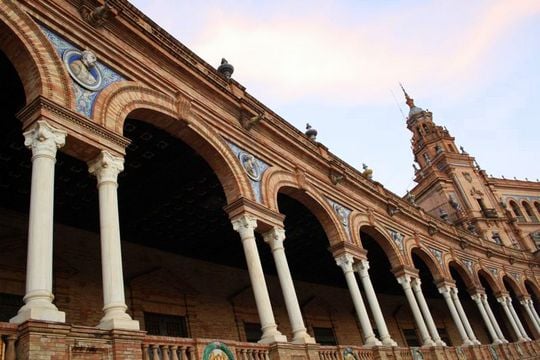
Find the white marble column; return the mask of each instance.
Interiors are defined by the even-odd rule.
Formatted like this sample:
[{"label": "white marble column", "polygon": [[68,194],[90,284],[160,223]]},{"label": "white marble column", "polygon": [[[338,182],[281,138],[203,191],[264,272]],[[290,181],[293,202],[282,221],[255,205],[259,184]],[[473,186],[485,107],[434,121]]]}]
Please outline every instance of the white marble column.
[{"label": "white marble column", "polygon": [[408,301],[414,318],[420,333],[422,340],[423,346],[433,346],[437,345],[433,340],[430,335],[425,323],[411,287],[411,279],[409,275],[403,275],[397,278],[398,283],[402,286],[406,297]]},{"label": "white marble column", "polygon": [[99,201],[100,234],[101,242],[102,278],[103,285],[104,315],[97,327],[104,329],[117,329],[140,330],[139,322],[133,319],[126,313],[127,307],[125,300],[121,245],[117,191],[118,184],[117,179],[118,175],[123,169],[123,158],[113,156],[106,151],[102,151],[97,158],[89,163],[89,172],[97,177],[97,182]]},{"label": "white marble column", "polygon": [[433,340],[434,340],[436,345],[441,346],[447,346],[441,339],[430,311],[422,291],[421,287],[421,283],[420,279],[416,278],[411,281],[411,286],[416,297],[421,311],[425,320]]},{"label": "white marble column", "polygon": [[256,243],[254,230],[257,226],[257,220],[247,215],[242,215],[232,221],[233,229],[239,233],[242,243],[248,269],[249,276],[261,324],[262,333],[262,337],[258,342],[262,343],[287,342],[287,338],[278,331],[273,313],[269,295]]},{"label": "white marble column", "polygon": [[444,285],[437,288],[442,295],[448,306],[450,313],[462,340],[464,346],[468,346],[473,345],[472,341],[469,337],[463,325],[460,317],[457,310],[453,299],[451,294],[451,290],[449,286]]},{"label": "white marble column", "polygon": [[504,343],[508,343],[509,341],[505,338],[496,318],[495,317],[493,312],[489,304],[488,299],[486,294],[480,294],[480,298],[485,309],[497,334],[499,339]]},{"label": "white marble column", "polygon": [[510,296],[507,296],[506,298],[508,306],[509,309],[518,327],[518,328],[522,335],[522,337],[528,341],[531,341],[531,338],[530,338],[525,330],[523,325],[513,305],[513,304],[512,300]]},{"label": "white marble column", "polygon": [[366,295],[367,300],[371,310],[383,345],[390,346],[397,346],[397,344],[391,337],[387,327],[374,289],[369,274],[369,260],[362,260],[354,266],[359,275]]},{"label": "white marble column", "polygon": [[521,304],[524,308],[528,315],[531,320],[531,322],[533,325],[538,335],[540,335],[540,327],[534,315],[531,310],[530,306],[529,305],[530,299],[524,299],[520,301]]},{"label": "white marble column", "polygon": [[54,175],[57,149],[65,145],[66,132],[52,127],[45,121],[38,121],[31,130],[24,133],[25,145],[32,150],[32,164],[31,187],[29,218],[26,278],[26,288],[23,305],[16,316],[9,320],[13,323],[21,323],[29,319],[59,322],[65,322],[65,313],[59,311],[52,302],[54,298],[52,291],[53,273],[53,238],[54,186]]},{"label": "white marble column", "polygon": [[364,346],[369,347],[382,345],[381,341],[377,339],[373,331],[365,305],[362,298],[360,290],[353,271],[353,264],[354,260],[352,256],[348,254],[344,254],[336,258],[336,263],[343,270],[351,296],[364,336]]},{"label": "white marble column", "polygon": [[499,337],[492,323],[492,322],[487,313],[482,302],[480,294],[475,294],[471,296],[471,297],[476,304],[491,337],[493,341],[493,344],[500,344],[504,342],[499,338]]},{"label": "white marble column", "polygon": [[534,306],[533,300],[531,299],[529,299],[527,303],[533,315],[535,320],[539,327],[540,327],[540,318]]},{"label": "white marble column", "polygon": [[518,341],[526,341],[526,340],[522,335],[514,318],[508,306],[506,296],[501,296],[497,298],[497,300],[501,305],[518,339]]},{"label": "white marble column", "polygon": [[463,308],[460,300],[458,294],[458,289],[455,287],[450,288],[450,293],[462,322],[469,338],[473,343],[475,345],[481,345],[480,341],[477,339],[471,326],[467,316]]},{"label": "white marble column", "polygon": [[292,342],[300,344],[314,344],[316,341],[307,332],[305,327],[293,282],[287,260],[283,243],[285,239],[285,229],[274,228],[264,234],[264,240],[271,248],[286,307],[291,325],[293,336]]}]

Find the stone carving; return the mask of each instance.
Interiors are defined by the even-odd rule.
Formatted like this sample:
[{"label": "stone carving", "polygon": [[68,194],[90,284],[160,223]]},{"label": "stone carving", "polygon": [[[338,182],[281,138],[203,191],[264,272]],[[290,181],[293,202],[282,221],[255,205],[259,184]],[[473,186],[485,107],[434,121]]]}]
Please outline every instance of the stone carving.
[{"label": "stone carving", "polygon": [[392,229],[388,229],[390,235],[392,239],[399,249],[403,252],[404,250],[404,235]]},{"label": "stone carving", "polygon": [[467,172],[464,172],[462,173],[465,179],[470,183],[472,183],[472,178],[471,174]]},{"label": "stone carving", "polygon": [[261,173],[257,162],[254,156],[248,153],[244,152],[240,152],[238,156],[241,164],[249,178],[255,181],[260,181],[261,177]]},{"label": "stone carving", "polygon": [[103,5],[95,7],[93,10],[85,6],[80,8],[81,17],[91,25],[96,28],[101,27],[108,19],[117,15],[117,11],[112,8],[105,2]]},{"label": "stone carving", "polygon": [[63,55],[63,60],[71,77],[81,86],[91,91],[95,91],[99,89],[102,83],[102,76],[100,70],[96,67],[97,59],[96,55],[92,52],[88,50],[81,51],[73,49],[71,50],[66,50]]},{"label": "stone carving", "polygon": [[345,175],[335,170],[331,169],[329,173],[329,177],[333,185],[337,185],[345,179]]},{"label": "stone carving", "polygon": [[424,357],[420,349],[421,348],[415,347],[411,347],[411,351],[413,360],[423,360],[424,358]]},{"label": "stone carving", "polygon": [[443,266],[443,260],[442,251],[434,248],[430,248],[430,250],[435,257],[441,266],[442,264]]},{"label": "stone carving", "polygon": [[203,360],[234,360],[234,357],[232,353],[224,343],[218,342],[212,342],[205,347],[203,353]]}]

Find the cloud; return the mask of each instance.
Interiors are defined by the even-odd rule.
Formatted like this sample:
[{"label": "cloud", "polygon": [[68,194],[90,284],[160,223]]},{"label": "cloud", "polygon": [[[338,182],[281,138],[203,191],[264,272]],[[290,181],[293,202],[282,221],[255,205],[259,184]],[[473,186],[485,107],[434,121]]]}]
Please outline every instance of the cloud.
[{"label": "cloud", "polygon": [[[305,14],[267,16],[262,19],[240,11],[233,14],[213,10],[207,18],[203,33],[192,40],[194,50],[209,62],[218,64],[221,57],[226,57],[236,68],[235,78],[246,86],[282,102],[290,102],[309,97],[332,103],[367,103],[388,102],[389,89],[395,88],[398,81],[404,81],[411,87],[434,88],[450,83],[475,87],[485,80],[482,71],[486,58],[513,27],[540,12],[540,2],[535,0],[510,2],[506,0],[484,2],[481,6],[467,7],[467,2],[461,2],[461,6],[447,6],[445,2],[435,1],[413,7],[394,7],[372,19],[354,25],[342,9],[323,7],[332,14],[327,17],[312,11]],[[471,13],[463,15],[463,9],[468,9]],[[446,22],[445,26],[437,26],[437,22]],[[505,61],[503,56],[496,61]]]}]

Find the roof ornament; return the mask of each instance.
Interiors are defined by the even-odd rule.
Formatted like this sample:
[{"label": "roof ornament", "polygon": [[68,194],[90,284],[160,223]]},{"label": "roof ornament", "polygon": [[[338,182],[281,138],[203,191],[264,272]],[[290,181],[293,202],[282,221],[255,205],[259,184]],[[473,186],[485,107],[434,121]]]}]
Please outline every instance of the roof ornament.
[{"label": "roof ornament", "polygon": [[89,8],[84,6],[80,8],[81,17],[86,21],[92,26],[96,28],[103,26],[106,21],[110,18],[117,16],[118,12],[109,5],[107,1],[103,1],[101,5],[94,8]]},{"label": "roof ornament", "polygon": [[316,129],[312,128],[312,127],[308,122],[306,125],[306,129],[305,134],[310,140],[315,141],[316,141],[316,139],[318,132]]},{"label": "roof ornament", "polygon": [[373,170],[368,167],[364,162],[362,165],[363,170],[362,175],[367,178],[367,179],[372,180],[373,176]]},{"label": "roof ornament", "polygon": [[404,94],[406,99],[406,103],[409,107],[410,109],[409,114],[409,118],[414,115],[415,115],[424,111],[424,110],[414,105],[414,99],[410,97],[406,91],[401,83],[399,83],[400,86]]},{"label": "roof ornament", "polygon": [[222,58],[221,63],[221,64],[217,69],[218,72],[223,75],[226,79],[230,79],[234,71],[234,69],[233,65],[229,64],[227,60],[224,58]]}]

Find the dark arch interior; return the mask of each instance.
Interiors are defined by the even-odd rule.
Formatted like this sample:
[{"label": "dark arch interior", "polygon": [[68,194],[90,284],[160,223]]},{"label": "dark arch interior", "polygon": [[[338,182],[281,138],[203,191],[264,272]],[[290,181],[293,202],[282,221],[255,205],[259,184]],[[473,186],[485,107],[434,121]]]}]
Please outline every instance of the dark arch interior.
[{"label": "dark arch interior", "polygon": [[422,289],[426,298],[438,298],[441,296],[434,282],[434,279],[429,268],[425,263],[423,259],[413,251],[412,256],[413,263],[415,267],[419,270],[419,276],[422,283]]},{"label": "dark arch interior", "polygon": [[463,278],[453,263],[450,263],[449,270],[450,268],[450,274],[452,278],[456,283],[456,286],[458,290],[458,295],[462,303],[465,302],[472,302],[472,300],[468,291],[468,288]]},{"label": "dark arch interior", "polygon": [[507,276],[503,276],[503,282],[510,295],[512,302],[512,304],[527,334],[532,338],[534,333],[530,327],[528,321],[526,320],[528,316],[520,303],[520,300],[514,288],[511,283],[511,281]]},{"label": "dark arch interior", "polygon": [[369,234],[365,231],[361,230],[360,234],[362,245],[367,251],[367,256],[369,261],[370,267],[369,271],[376,293],[382,293],[392,295],[403,295],[403,291],[401,287],[398,283],[395,276],[391,271],[392,267],[388,259],[387,255],[377,241]]},{"label": "dark arch interior", "polygon": [[485,290],[490,307],[496,318],[505,338],[509,340],[511,339],[515,339],[514,335],[511,335],[510,329],[507,327],[509,326],[507,321],[506,316],[503,311],[500,304],[496,301],[495,295],[491,286],[481,270],[478,274],[482,286]]}]

